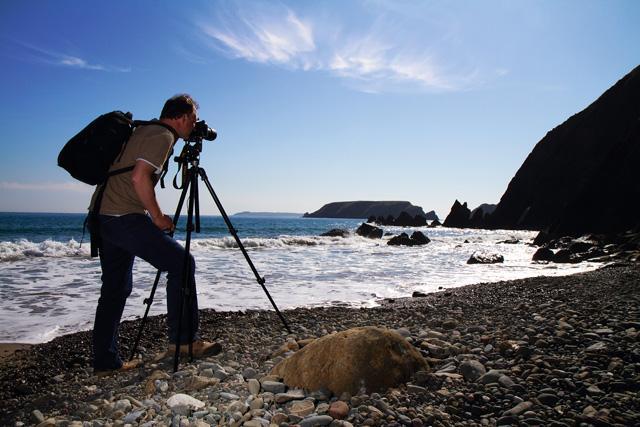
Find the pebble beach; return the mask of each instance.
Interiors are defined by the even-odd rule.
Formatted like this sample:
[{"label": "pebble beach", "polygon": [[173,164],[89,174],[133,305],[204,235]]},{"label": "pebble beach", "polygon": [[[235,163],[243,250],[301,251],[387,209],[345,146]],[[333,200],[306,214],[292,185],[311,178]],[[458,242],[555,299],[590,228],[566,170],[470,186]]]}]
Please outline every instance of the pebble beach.
[{"label": "pebble beach", "polygon": [[[158,360],[157,355],[166,350],[165,317],[155,315],[149,319],[138,353],[143,362],[136,370],[102,378],[94,376],[90,363],[90,331],[62,336],[41,345],[4,347],[0,368],[0,424],[10,426],[195,426],[222,425],[245,426],[384,425],[395,426],[514,425],[597,426],[640,424],[640,289],[640,269],[637,263],[618,263],[589,272],[559,277],[539,277],[472,285],[430,293],[420,297],[385,300],[379,308],[317,307],[283,311],[294,332],[289,335],[274,312],[260,310],[235,312],[201,311],[202,338],[221,342],[223,353],[190,362],[184,360],[174,374],[171,359]],[[274,365],[313,339],[358,326],[377,326],[395,330],[422,353],[432,369],[417,372],[410,381],[388,390],[335,396],[324,390],[300,390],[291,388],[269,373]],[[120,334],[121,354],[128,355],[139,325],[139,319],[122,323]]]}]

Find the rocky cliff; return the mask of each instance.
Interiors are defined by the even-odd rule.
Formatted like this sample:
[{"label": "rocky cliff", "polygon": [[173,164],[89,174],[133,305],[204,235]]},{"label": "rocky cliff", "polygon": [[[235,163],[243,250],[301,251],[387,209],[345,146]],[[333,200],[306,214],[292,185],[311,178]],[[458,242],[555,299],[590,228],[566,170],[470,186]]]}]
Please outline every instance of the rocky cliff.
[{"label": "rocky cliff", "polygon": [[589,232],[614,232],[634,228],[640,220],[637,214],[640,200],[640,111],[640,67],[637,67],[608,90],[589,106],[549,132],[534,148],[509,184],[497,207],[487,220],[486,226],[492,228],[548,230],[555,234],[579,234]]},{"label": "rocky cliff", "polygon": [[426,214],[420,206],[415,206],[407,201],[349,201],[345,202],[335,202],[327,204],[315,212],[309,213],[305,213],[303,217],[318,218],[360,218],[365,219],[373,216],[377,217],[381,216],[386,217],[390,215],[394,217],[399,216],[401,212],[405,212],[411,216],[420,215],[426,217]]}]

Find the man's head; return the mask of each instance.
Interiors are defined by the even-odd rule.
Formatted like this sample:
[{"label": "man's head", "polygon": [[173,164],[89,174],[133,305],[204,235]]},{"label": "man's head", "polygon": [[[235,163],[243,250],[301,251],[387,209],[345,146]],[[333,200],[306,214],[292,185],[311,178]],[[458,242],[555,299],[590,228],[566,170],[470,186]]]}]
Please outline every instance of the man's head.
[{"label": "man's head", "polygon": [[192,131],[197,120],[197,112],[198,104],[189,94],[180,94],[174,96],[166,101],[162,110],[160,118],[161,121],[168,124],[173,127],[180,137],[184,139],[188,138]]}]

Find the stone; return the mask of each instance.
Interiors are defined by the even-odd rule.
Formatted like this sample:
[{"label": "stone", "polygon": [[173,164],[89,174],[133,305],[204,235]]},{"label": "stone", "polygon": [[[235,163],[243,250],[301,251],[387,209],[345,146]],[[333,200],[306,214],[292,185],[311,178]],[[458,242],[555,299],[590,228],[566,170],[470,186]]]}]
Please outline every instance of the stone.
[{"label": "stone", "polygon": [[320,234],[320,236],[327,237],[342,237],[344,238],[349,236],[350,234],[348,230],[340,229],[332,229],[324,233]]},{"label": "stone", "polygon": [[49,418],[39,423],[36,427],[56,427],[56,422],[55,418]]},{"label": "stone", "polygon": [[258,395],[260,392],[261,386],[258,380],[252,378],[247,381],[246,385],[248,390],[251,395]]},{"label": "stone", "polygon": [[350,409],[348,405],[343,401],[336,401],[331,404],[328,410],[328,415],[335,419],[341,420],[347,418]]},{"label": "stone", "polygon": [[45,421],[45,419],[42,413],[42,412],[37,409],[36,409],[31,412],[31,418],[33,423],[38,424],[39,424]]},{"label": "stone", "polygon": [[197,375],[188,378],[185,384],[185,391],[195,391],[219,384],[221,379],[217,378],[213,378]]},{"label": "stone", "polygon": [[542,404],[547,406],[551,406],[555,405],[558,401],[558,397],[556,395],[548,393],[542,393],[537,396],[538,401]]},{"label": "stone", "polygon": [[479,382],[483,384],[496,383],[497,383],[499,379],[503,374],[501,371],[491,369],[486,373],[479,378],[478,381]]},{"label": "stone", "polygon": [[467,264],[488,264],[503,263],[505,258],[501,255],[493,253],[488,253],[477,251],[475,251],[467,261]]},{"label": "stone", "polygon": [[477,360],[465,360],[460,364],[459,369],[460,372],[466,381],[475,381],[479,378],[486,373],[486,369],[482,363]]},{"label": "stone", "polygon": [[250,379],[254,379],[257,377],[258,373],[254,368],[248,367],[249,368],[245,368],[242,372],[242,376],[246,379],[248,380]]},{"label": "stone", "polygon": [[359,327],[325,336],[316,340],[275,366],[270,373],[282,377],[289,386],[311,390],[328,389],[337,396],[346,391],[353,395],[357,394],[361,387],[370,392],[384,390],[405,382],[418,370],[430,370],[427,362],[414,347],[398,334],[388,329],[373,327]]},{"label": "stone", "polygon": [[282,423],[286,422],[289,418],[287,414],[280,412],[273,414],[271,420],[271,424],[274,424],[279,425]]},{"label": "stone", "polygon": [[245,414],[249,409],[249,404],[248,406],[245,402],[239,401],[234,401],[227,407],[227,411],[232,413],[236,412],[240,412],[241,414]]},{"label": "stone", "polygon": [[[264,391],[270,392],[275,394],[280,393],[284,393],[286,389],[286,385],[284,383],[275,381],[264,381],[262,384],[262,389],[263,387]],[[285,359],[285,361],[289,360],[290,359]]]},{"label": "stone", "polygon": [[280,404],[288,402],[292,400],[300,400],[305,398],[305,394],[303,390],[299,389],[294,389],[284,393],[276,393],[275,398],[276,403]]},{"label": "stone", "polygon": [[250,401],[250,404],[249,405],[251,410],[254,410],[263,408],[264,404],[264,400],[260,397],[258,397]]},{"label": "stone", "polygon": [[329,425],[333,420],[333,418],[327,415],[319,415],[317,416],[313,416],[306,418],[299,422],[299,427],[307,427],[322,426]]},{"label": "stone", "polygon": [[186,394],[178,393],[170,397],[166,402],[168,407],[172,409],[177,406],[185,406],[189,407],[193,409],[200,409],[204,407],[205,403]]},{"label": "stone", "polygon": [[529,410],[533,407],[533,402],[529,401],[525,401],[517,404],[517,405],[503,413],[503,416],[517,416]]},{"label": "stone", "polygon": [[312,400],[302,400],[300,401],[296,401],[292,403],[289,409],[289,413],[303,418],[313,413],[315,409],[315,406]]},{"label": "stone", "polygon": [[546,247],[542,247],[537,250],[534,254],[532,258],[532,261],[552,261],[554,257],[554,252],[550,249]]},{"label": "stone", "polygon": [[383,234],[383,229],[370,225],[366,223],[362,223],[356,231],[356,234],[368,238],[374,239],[378,239],[382,238]]},{"label": "stone", "polygon": [[397,246],[412,246],[414,245],[414,241],[410,239],[408,235],[405,233],[401,233],[400,235],[392,237],[387,243],[388,245]]},{"label": "stone", "polygon": [[132,424],[138,422],[144,415],[146,411],[144,410],[139,410],[131,412],[125,416],[123,420],[124,424]]},{"label": "stone", "polygon": [[418,231],[414,231],[410,237],[411,240],[415,242],[414,244],[417,245],[424,245],[429,244],[431,240],[425,235],[422,232]]}]

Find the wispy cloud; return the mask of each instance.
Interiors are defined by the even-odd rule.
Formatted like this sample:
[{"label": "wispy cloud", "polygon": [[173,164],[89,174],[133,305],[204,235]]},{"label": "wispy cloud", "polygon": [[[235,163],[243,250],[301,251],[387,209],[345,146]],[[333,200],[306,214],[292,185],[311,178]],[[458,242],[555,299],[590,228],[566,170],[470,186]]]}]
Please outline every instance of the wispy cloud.
[{"label": "wispy cloud", "polygon": [[121,67],[89,62],[88,60],[77,56],[65,54],[48,49],[41,48],[32,44],[22,42],[18,42],[24,49],[28,59],[45,64],[64,67],[87,70],[111,72],[129,72],[132,70],[128,67]]},{"label": "wispy cloud", "polygon": [[29,183],[25,183],[9,181],[0,181],[0,189],[5,190],[34,191],[44,191],[67,192],[74,192],[87,193],[91,191],[91,187],[85,184],[78,182],[51,182]]},{"label": "wispy cloud", "polygon": [[317,19],[304,18],[288,7],[279,5],[268,8],[255,8],[250,11],[243,9],[239,2],[234,9],[217,10],[215,16],[209,22],[199,22],[198,25],[206,39],[214,48],[232,57],[258,63],[271,64],[296,69],[325,71],[354,83],[358,89],[370,92],[391,90],[395,87],[410,86],[435,91],[450,91],[466,89],[473,79],[473,72],[447,72],[448,66],[434,53],[436,49],[423,41],[407,40],[405,32],[398,36],[394,30],[386,28],[383,32],[375,22],[363,29],[351,28],[343,30],[338,23],[333,22],[328,26]]}]

